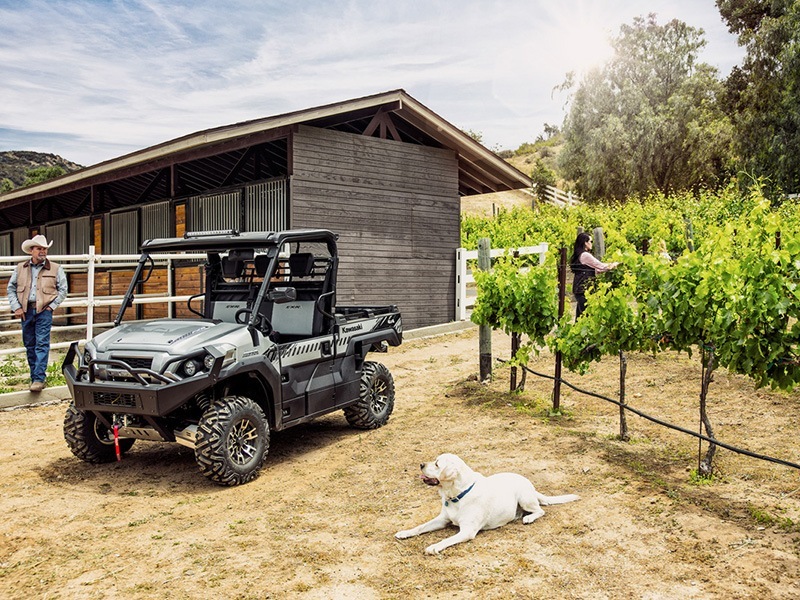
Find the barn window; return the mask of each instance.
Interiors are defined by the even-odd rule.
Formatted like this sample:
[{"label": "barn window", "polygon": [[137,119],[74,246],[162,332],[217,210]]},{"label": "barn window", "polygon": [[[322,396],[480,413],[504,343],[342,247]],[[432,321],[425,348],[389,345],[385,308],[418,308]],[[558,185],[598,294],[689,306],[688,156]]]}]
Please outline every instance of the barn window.
[{"label": "barn window", "polygon": [[108,243],[108,249],[110,254],[137,254],[139,249],[138,232],[138,210],[131,210],[123,212],[113,213],[110,214],[110,233]]},{"label": "barn window", "polygon": [[54,255],[63,255],[68,254],[67,224],[64,223],[46,225],[45,232],[48,241],[52,241],[52,244],[49,249],[49,254]]},{"label": "barn window", "polygon": [[141,207],[141,216],[142,240],[171,237],[170,222],[170,205],[168,201],[146,205]]},{"label": "barn window", "polygon": [[28,227],[23,227],[14,229],[11,234],[12,244],[12,255],[22,255],[21,245],[25,240],[29,239],[29,235],[30,233]]},{"label": "barn window", "polygon": [[245,190],[245,231],[276,231],[288,228],[288,179],[282,178],[247,186]]},{"label": "barn window", "polygon": [[205,196],[192,197],[188,199],[189,213],[189,224],[188,231],[231,230],[240,228],[240,203],[241,195],[239,191]]},{"label": "barn window", "polygon": [[11,250],[11,233],[0,234],[0,255],[5,256],[11,256],[14,254]]},{"label": "barn window", "polygon": [[[91,221],[90,216],[73,219],[68,222],[69,232],[69,248],[70,254],[83,254],[88,253],[89,246],[93,244]],[[98,248],[95,250],[99,251],[102,250]]]}]

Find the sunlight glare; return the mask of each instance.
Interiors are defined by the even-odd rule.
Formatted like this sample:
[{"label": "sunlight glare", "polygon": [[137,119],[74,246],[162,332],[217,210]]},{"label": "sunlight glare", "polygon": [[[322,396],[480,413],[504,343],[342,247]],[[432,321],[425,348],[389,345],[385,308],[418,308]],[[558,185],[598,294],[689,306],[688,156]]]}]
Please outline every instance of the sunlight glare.
[{"label": "sunlight glare", "polygon": [[585,23],[573,23],[564,30],[560,50],[563,54],[563,63],[578,75],[583,75],[593,68],[601,66],[611,58],[613,54],[609,39],[611,33],[598,25],[584,22]]}]

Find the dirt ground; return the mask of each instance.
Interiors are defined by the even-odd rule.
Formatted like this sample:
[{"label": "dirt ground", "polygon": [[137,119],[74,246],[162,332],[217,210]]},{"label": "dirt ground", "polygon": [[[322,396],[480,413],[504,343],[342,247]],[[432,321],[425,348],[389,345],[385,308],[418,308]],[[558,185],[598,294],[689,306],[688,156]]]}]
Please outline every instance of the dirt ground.
[{"label": "dirt ground", "polygon": [[[562,387],[563,417],[547,417],[553,383],[528,375],[524,394],[508,394],[509,370],[497,366],[493,383],[487,386],[474,381],[478,363],[478,333],[474,330],[409,342],[378,357],[390,367],[396,382],[396,409],[387,426],[369,433],[348,428],[341,412],[273,436],[266,469],[255,482],[236,488],[217,487],[198,473],[191,450],[176,445],[137,442],[123,462],[98,466],[82,463],[71,455],[62,438],[63,403],[0,411],[0,598],[179,598],[291,599],[638,598],[800,598],[800,474],[798,470],[719,450],[714,482],[693,484],[690,472],[697,466],[697,440],[630,415],[631,442],[618,441],[618,408]],[[479,472],[515,471],[529,477],[544,494],[579,493],[581,501],[547,508],[545,517],[528,526],[516,521],[434,557],[423,554],[424,547],[453,533],[445,530],[398,542],[393,533],[428,520],[439,511],[438,495],[419,481],[419,463],[446,451],[457,453]],[[799,464],[800,394],[755,390],[749,380],[718,372],[711,387],[710,415],[719,439]],[[626,398],[635,407],[696,431],[700,364],[696,356],[629,356]],[[564,374],[575,385],[613,397],[618,389],[618,360],[608,359],[583,376]],[[534,370],[553,373],[553,358],[546,352],[530,364]],[[495,333],[494,356],[508,358],[508,338]]]}]

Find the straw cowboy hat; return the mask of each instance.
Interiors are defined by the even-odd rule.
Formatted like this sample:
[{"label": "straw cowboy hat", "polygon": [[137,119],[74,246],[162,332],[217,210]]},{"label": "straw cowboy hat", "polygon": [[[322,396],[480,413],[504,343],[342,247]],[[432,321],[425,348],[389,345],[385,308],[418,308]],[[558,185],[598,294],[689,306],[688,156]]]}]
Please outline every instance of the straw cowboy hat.
[{"label": "straw cowboy hat", "polygon": [[49,248],[53,243],[52,239],[49,244],[45,236],[40,234],[33,237],[32,239],[26,240],[22,243],[21,247],[24,253],[28,254],[32,254],[32,247],[37,246],[47,248]]}]

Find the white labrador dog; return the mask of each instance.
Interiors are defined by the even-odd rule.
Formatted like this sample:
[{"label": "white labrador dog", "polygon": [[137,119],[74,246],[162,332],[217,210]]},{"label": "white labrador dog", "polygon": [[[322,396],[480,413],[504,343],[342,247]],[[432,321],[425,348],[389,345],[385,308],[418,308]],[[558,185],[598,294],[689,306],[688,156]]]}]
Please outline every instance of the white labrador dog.
[{"label": "white labrador dog", "polygon": [[473,539],[479,531],[496,528],[508,523],[523,515],[523,523],[528,524],[545,515],[540,505],[560,504],[578,500],[579,496],[573,494],[557,496],[546,496],[536,491],[532,483],[523,476],[512,473],[501,473],[486,477],[467,466],[464,461],[454,454],[440,454],[435,461],[421,464],[421,478],[425,484],[438,487],[442,500],[442,509],[439,515],[431,520],[411,529],[399,531],[394,537],[404,539],[444,528],[451,523],[459,527],[459,532],[426,548],[426,554],[438,554],[450,546]]}]

